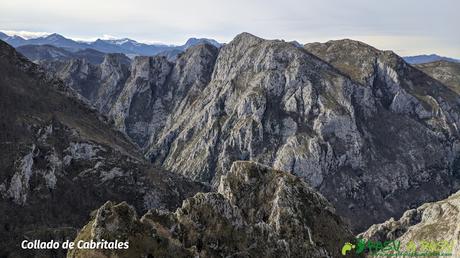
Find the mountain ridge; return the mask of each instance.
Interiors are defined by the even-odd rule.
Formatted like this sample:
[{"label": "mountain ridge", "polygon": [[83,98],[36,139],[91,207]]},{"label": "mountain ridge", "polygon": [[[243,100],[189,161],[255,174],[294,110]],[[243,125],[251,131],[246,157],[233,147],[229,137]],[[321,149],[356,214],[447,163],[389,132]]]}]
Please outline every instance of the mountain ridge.
[{"label": "mountain ridge", "polygon": [[183,45],[178,46],[162,44],[151,44],[141,43],[128,38],[120,39],[112,39],[106,40],[102,39],[98,39],[92,42],[76,41],[65,37],[59,34],[55,33],[45,36],[29,39],[25,39],[19,36],[9,36],[4,33],[0,34],[0,39],[10,44],[15,47],[26,45],[52,45],[56,47],[60,47],[73,52],[88,48],[94,49],[106,53],[122,53],[128,55],[144,55],[151,56],[168,51],[183,51],[192,46],[199,44],[208,43],[220,48],[221,44],[212,39],[202,38],[191,38]]},{"label": "mountain ridge", "polygon": [[411,64],[420,64],[433,62],[438,61],[444,61],[455,62],[459,63],[460,61],[459,59],[456,59],[448,57],[440,56],[436,54],[431,54],[427,55],[423,55],[407,56],[403,57],[405,61]]}]

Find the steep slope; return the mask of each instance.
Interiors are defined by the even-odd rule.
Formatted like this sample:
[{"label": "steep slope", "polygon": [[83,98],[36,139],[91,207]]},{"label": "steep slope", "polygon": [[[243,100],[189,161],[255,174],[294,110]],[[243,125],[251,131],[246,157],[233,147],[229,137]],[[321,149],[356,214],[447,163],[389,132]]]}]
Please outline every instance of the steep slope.
[{"label": "steep slope", "polygon": [[98,209],[91,221],[81,230],[75,242],[105,239],[109,241],[130,241],[129,250],[76,250],[69,252],[68,257],[236,257],[340,257],[340,248],[345,242],[350,241],[353,237],[347,227],[335,213],[333,207],[319,194],[298,178],[285,172],[278,171],[250,162],[235,162],[227,175],[221,178],[217,193],[200,193],[184,201],[182,207],[173,212],[165,212],[158,210],[151,210],[139,219],[135,211],[126,203],[115,204],[108,202]]},{"label": "steep slope", "polygon": [[115,125],[133,139],[140,147],[147,147],[150,141],[154,144],[165,124],[175,119],[170,113],[188,108],[202,92],[203,88],[208,84],[218,52],[216,47],[206,44],[189,48],[175,63],[171,63],[164,57],[136,57],[132,64],[131,75],[128,79],[110,114],[115,120]]},{"label": "steep slope", "polygon": [[[73,238],[78,227],[86,220],[89,212],[109,200],[130,202],[141,212],[154,208],[175,209],[184,198],[206,189],[199,184],[193,183],[177,175],[153,168],[147,163],[134,145],[121,134],[113,130],[104,118],[77,98],[76,94],[63,85],[61,81],[49,77],[34,64],[29,61],[4,42],[0,40],[0,141],[0,223],[0,257],[28,257],[34,254],[20,248],[21,241],[25,239],[57,240]],[[63,257],[62,251],[41,252],[37,250],[36,257]]]},{"label": "steep slope", "polygon": [[429,63],[415,65],[415,67],[421,70],[427,74],[443,83],[447,86],[452,90],[458,94],[460,94],[460,63],[454,62],[442,61],[433,62]]},{"label": "steep slope", "polygon": [[201,90],[209,81],[218,51],[216,47],[206,44],[191,47],[173,63],[169,62],[166,58],[158,56],[154,57],[135,57],[132,62],[126,61],[124,55],[110,54],[106,55],[103,62],[97,66],[83,59],[72,59],[67,61],[49,62],[44,61],[40,63],[45,69],[60,78],[69,86],[74,89],[103,113],[111,116],[114,120],[117,127],[142,147],[147,146],[152,139],[156,139],[157,134],[163,127],[172,110],[188,104],[196,95],[200,94]]},{"label": "steep slope", "polygon": [[391,219],[381,224],[373,225],[365,232],[359,235],[359,237],[376,241],[399,240],[402,246],[406,246],[411,241],[419,244],[417,251],[422,252],[421,243],[426,242],[443,243],[443,240],[447,242],[452,253],[451,257],[460,257],[460,191],[446,199],[437,202],[424,204],[418,208],[406,211],[399,220]]},{"label": "steep slope", "polygon": [[[458,148],[458,132],[459,106],[458,95],[449,88],[409,65],[391,51],[381,51],[360,42],[349,40],[338,40],[325,43],[315,43],[304,45],[307,50],[333,65],[342,72],[361,84],[371,95],[374,102],[376,112],[369,118],[360,114],[359,122],[368,135],[366,140],[369,144],[369,158],[370,169],[382,175],[366,182],[379,185],[381,199],[379,205],[389,207],[390,213],[399,214],[388,204],[397,201],[408,204],[412,207],[428,201],[438,200],[459,189]],[[401,211],[403,207],[398,205],[397,210]],[[363,189],[361,183],[358,189]]]},{"label": "steep slope", "polygon": [[325,48],[325,57],[313,51],[335,67],[288,42],[264,40],[244,32],[220,49],[210,81],[186,108],[173,110],[156,142],[151,144],[147,154],[153,162],[197,180],[216,184],[234,160],[251,160],[293,173],[305,179],[334,203],[340,214],[346,216],[357,230],[363,230],[369,225],[401,213],[414,205],[443,198],[459,187],[458,169],[454,168],[458,160],[458,96],[442,84],[407,64],[393,53],[380,51],[359,42],[344,41],[335,48]]},{"label": "steep slope", "polygon": [[90,61],[86,56],[82,55],[83,58],[72,58],[68,60],[58,61],[41,61],[40,64],[45,70],[64,81],[66,85],[72,88],[104,114],[107,114],[120,94],[130,74],[130,61],[124,54],[104,54],[102,62],[95,64]]}]

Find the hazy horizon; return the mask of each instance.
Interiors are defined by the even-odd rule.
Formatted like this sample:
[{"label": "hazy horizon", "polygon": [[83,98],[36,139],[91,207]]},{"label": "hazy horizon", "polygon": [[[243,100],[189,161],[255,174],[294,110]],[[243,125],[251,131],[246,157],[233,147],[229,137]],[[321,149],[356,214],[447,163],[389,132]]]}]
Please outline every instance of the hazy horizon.
[{"label": "hazy horizon", "polygon": [[426,0],[417,0],[374,2],[359,0],[342,1],[338,0],[324,1],[310,0],[263,1],[259,0],[251,1],[235,0],[231,2],[202,0],[192,2],[188,1],[171,0],[167,2],[161,1],[133,0],[128,2],[119,0],[111,1],[110,5],[103,2],[84,0],[76,2],[52,0],[37,1],[25,0],[0,3],[0,30],[15,32],[22,31],[31,35],[42,35],[46,33],[57,33],[75,40],[88,40],[116,38],[130,38],[140,42],[182,45],[189,37],[210,38],[226,43],[241,32],[247,32],[266,39],[282,39],[288,41],[296,40],[301,43],[318,42],[347,38],[361,41],[383,50],[391,50],[403,56],[434,54],[456,58],[460,58],[460,36],[456,29],[457,23],[456,10],[460,9],[460,2],[453,0],[430,1]]}]

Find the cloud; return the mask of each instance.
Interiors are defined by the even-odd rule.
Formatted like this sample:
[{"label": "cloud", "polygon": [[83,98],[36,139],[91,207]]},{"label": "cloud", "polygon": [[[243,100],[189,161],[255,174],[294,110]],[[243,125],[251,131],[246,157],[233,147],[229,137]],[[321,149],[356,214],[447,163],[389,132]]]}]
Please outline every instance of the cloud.
[{"label": "cloud", "polygon": [[46,36],[51,34],[53,33],[45,32],[38,32],[26,31],[20,30],[22,31],[10,30],[0,30],[2,32],[10,36],[19,36],[26,39],[35,38]]},{"label": "cloud", "polygon": [[[117,37],[112,35],[104,34],[102,36],[98,37],[69,37],[72,39],[76,41],[88,42],[92,42],[98,40],[96,39],[109,40],[120,39]],[[65,36],[64,34],[63,36]]]}]

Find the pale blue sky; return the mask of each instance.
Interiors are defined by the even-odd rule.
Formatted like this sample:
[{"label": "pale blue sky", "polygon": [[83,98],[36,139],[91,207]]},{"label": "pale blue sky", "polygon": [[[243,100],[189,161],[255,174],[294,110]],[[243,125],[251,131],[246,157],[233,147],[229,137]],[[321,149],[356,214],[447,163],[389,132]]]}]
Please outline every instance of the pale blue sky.
[{"label": "pale blue sky", "polygon": [[224,1],[216,0],[180,1],[176,0],[160,1],[136,0],[78,0],[16,0],[12,1],[0,0],[0,30],[7,30],[37,32],[56,32],[71,38],[82,39],[92,39],[100,37],[129,37],[142,42],[161,42],[181,45],[188,37],[210,37],[222,42],[228,42],[238,33],[246,31],[261,37],[272,39],[296,40],[302,43],[317,41],[326,41],[330,39],[351,38],[363,41],[382,49],[390,49],[402,55],[424,54],[433,53],[460,58],[460,39],[458,15],[460,8],[460,0],[381,0],[377,1],[365,0],[278,0],[240,0]]}]

